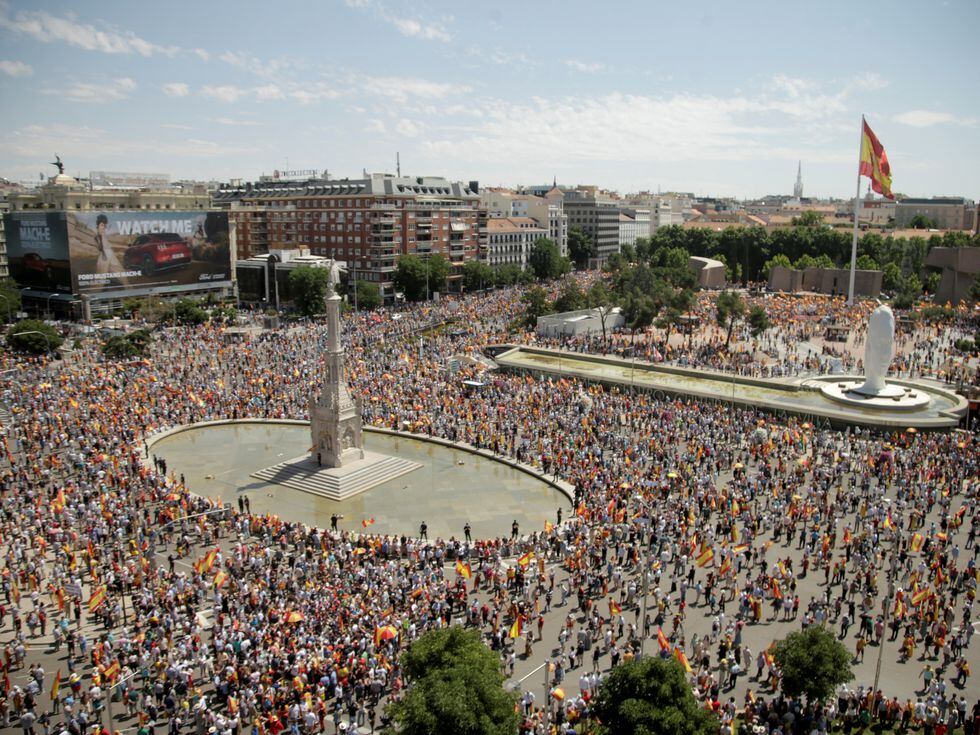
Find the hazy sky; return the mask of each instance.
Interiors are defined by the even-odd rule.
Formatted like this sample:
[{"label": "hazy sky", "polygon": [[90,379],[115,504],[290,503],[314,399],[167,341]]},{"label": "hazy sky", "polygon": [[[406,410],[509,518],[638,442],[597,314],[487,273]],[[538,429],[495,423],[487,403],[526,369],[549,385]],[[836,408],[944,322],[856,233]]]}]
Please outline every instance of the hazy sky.
[{"label": "hazy sky", "polygon": [[0,176],[34,181],[58,152],[74,176],[100,169],[170,173],[174,178],[253,178],[276,169],[325,169],[340,177],[393,169],[400,150],[403,173],[437,175],[495,185],[535,184],[557,177],[562,184],[592,183],[624,191],[670,189],[720,196],[789,193],[802,158],[806,195],[854,195],[860,114],[865,113],[891,158],[895,192],[980,196],[980,97],[977,93],[979,0],[774,2],[470,2],[372,0],[97,2],[0,2]]}]

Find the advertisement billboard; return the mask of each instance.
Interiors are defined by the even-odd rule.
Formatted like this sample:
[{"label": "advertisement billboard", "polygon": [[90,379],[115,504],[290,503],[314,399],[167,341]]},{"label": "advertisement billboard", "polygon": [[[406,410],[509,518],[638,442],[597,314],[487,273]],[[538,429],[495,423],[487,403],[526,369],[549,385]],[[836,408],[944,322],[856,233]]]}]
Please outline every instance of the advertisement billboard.
[{"label": "advertisement billboard", "polygon": [[22,286],[47,291],[71,293],[72,287],[68,239],[64,213],[16,212],[5,215],[5,225],[9,271],[12,278]]},{"label": "advertisement billboard", "polygon": [[161,211],[94,211],[89,212],[68,213],[66,224],[73,286],[76,294],[109,295],[133,289],[154,289],[177,290],[183,287],[232,281],[227,212]]}]

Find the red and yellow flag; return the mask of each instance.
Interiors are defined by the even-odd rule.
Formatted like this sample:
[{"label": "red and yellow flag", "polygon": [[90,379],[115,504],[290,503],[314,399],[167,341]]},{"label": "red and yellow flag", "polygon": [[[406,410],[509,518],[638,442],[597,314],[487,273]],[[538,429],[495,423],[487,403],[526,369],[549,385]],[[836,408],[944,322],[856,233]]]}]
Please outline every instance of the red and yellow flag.
[{"label": "red and yellow flag", "polygon": [[912,535],[910,547],[913,552],[919,552],[924,544],[924,536],[920,533],[916,533]]},{"label": "red and yellow flag", "polygon": [[620,614],[622,611],[621,605],[614,600],[610,598],[608,602],[609,604],[609,608],[610,616],[614,616]]},{"label": "red and yellow flag", "polygon": [[216,589],[220,589],[227,581],[228,577],[227,573],[220,569],[215,576],[213,582],[213,584]]},{"label": "red and yellow flag", "polygon": [[696,559],[696,563],[698,567],[704,567],[713,560],[714,556],[713,549],[709,547],[701,552]]},{"label": "red and yellow flag", "polygon": [[375,519],[374,517],[370,517],[362,520],[362,527],[366,528],[375,523]]},{"label": "red and yellow flag", "polygon": [[456,573],[466,579],[471,579],[471,568],[469,564],[458,560],[455,565]]},{"label": "red and yellow flag", "polygon": [[120,673],[121,668],[118,660],[114,660],[111,664],[107,666],[102,670],[102,674],[105,681],[109,683],[113,682]]},{"label": "red and yellow flag", "polygon": [[91,613],[97,610],[100,606],[106,602],[106,591],[104,587],[101,587],[93,593],[89,601],[88,608],[88,612]]},{"label": "red and yellow flag", "polygon": [[519,638],[522,634],[522,620],[521,616],[517,616],[509,631],[509,638],[514,639]]},{"label": "red and yellow flag", "polygon": [[658,631],[657,636],[658,644],[662,651],[669,651],[671,648],[670,644],[667,638],[662,629],[658,627]]},{"label": "red and yellow flag", "polygon": [[61,673],[60,668],[56,674],[52,683],[50,695],[52,702],[57,701],[60,690],[61,677]]},{"label": "red and yellow flag", "polygon": [[518,564],[523,568],[528,566],[531,561],[534,557],[533,551],[528,551],[517,559]]},{"label": "red and yellow flag", "polygon": [[682,650],[678,647],[674,647],[673,654],[676,659],[684,668],[687,673],[692,673],[692,668],[688,659]]},{"label": "red and yellow flag", "polygon": [[889,161],[882,145],[866,122],[862,119],[863,129],[859,171],[861,175],[868,177],[871,181],[871,186],[874,191],[889,199],[894,199],[891,189],[891,174]]}]

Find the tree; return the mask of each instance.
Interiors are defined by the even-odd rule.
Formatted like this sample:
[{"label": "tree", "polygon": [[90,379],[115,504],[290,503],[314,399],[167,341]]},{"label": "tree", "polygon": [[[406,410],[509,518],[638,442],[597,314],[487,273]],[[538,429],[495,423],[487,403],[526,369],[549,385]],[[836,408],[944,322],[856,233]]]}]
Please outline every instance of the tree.
[{"label": "tree", "polygon": [[548,280],[557,278],[570,271],[570,264],[567,258],[561,256],[557,245],[551,239],[540,237],[533,245],[528,257],[528,264],[537,280]]},{"label": "tree", "polygon": [[599,318],[602,331],[604,345],[607,338],[607,323],[611,310],[616,306],[614,295],[605,282],[601,280],[597,280],[590,288],[587,295],[587,302],[589,307],[596,309]]},{"label": "tree", "polygon": [[428,268],[423,257],[415,254],[409,254],[400,256],[394,273],[393,280],[395,287],[403,293],[408,301],[420,301],[427,298],[426,287]]},{"label": "tree", "polygon": [[804,254],[795,261],[794,268],[798,270],[804,270],[811,267],[826,268],[834,268],[835,264],[827,254],[823,253],[816,257],[808,254]]},{"label": "tree", "polygon": [[522,303],[525,305],[524,318],[525,326],[532,328],[536,325],[538,317],[554,312],[554,310],[548,299],[547,292],[541,286],[535,285],[528,289],[522,297]]},{"label": "tree", "polygon": [[694,305],[694,293],[689,289],[679,289],[668,293],[660,317],[657,322],[657,326],[666,330],[665,342],[669,342],[670,337],[673,327],[678,326],[683,323],[685,315]]},{"label": "tree", "polygon": [[874,271],[879,270],[878,264],[870,255],[862,254],[856,260],[856,270],[867,270]]},{"label": "tree", "polygon": [[910,220],[908,225],[910,229],[919,229],[923,230],[938,229],[938,222],[934,219],[929,218],[921,214],[915,214]]},{"label": "tree", "polygon": [[589,260],[597,256],[597,248],[594,240],[580,228],[576,227],[571,227],[568,232],[568,253],[571,260],[577,268],[583,268],[587,267]]},{"label": "tree", "polygon": [[727,334],[725,346],[728,347],[731,339],[735,324],[745,316],[747,309],[744,299],[737,293],[733,291],[724,291],[717,296],[716,303],[716,316],[718,324],[727,329]]},{"label": "tree", "polygon": [[684,671],[676,661],[652,656],[615,666],[601,685],[592,706],[592,714],[600,723],[598,731],[602,735],[619,735],[624,732],[639,735],[712,735],[718,732],[719,725],[714,716],[696,702],[691,687],[685,679]]},{"label": "tree", "polygon": [[125,335],[118,335],[110,337],[102,346],[102,352],[107,358],[116,359],[130,359],[144,356],[152,340],[152,336],[147,330],[141,329]]},{"label": "tree", "polygon": [[815,211],[807,210],[802,213],[798,216],[792,218],[791,225],[795,227],[820,227],[823,223],[823,215]]},{"label": "tree", "polygon": [[757,337],[765,331],[770,325],[766,311],[764,307],[760,305],[756,305],[751,307],[748,314],[748,322],[752,336]]},{"label": "tree", "polygon": [[517,264],[509,263],[496,266],[493,270],[493,280],[495,285],[499,287],[508,286],[512,286],[518,283],[525,283],[529,278],[533,280],[532,276],[524,271]]},{"label": "tree", "polygon": [[448,278],[451,268],[450,261],[443,254],[436,253],[424,259],[428,270],[428,285],[429,295],[435,292],[442,292],[446,290]]},{"label": "tree", "polygon": [[836,639],[833,633],[826,626],[811,624],[804,631],[791,633],[787,638],[777,642],[772,655],[781,673],[780,682],[783,692],[790,697],[805,695],[810,703],[823,702],[834,694],[838,687],[854,678],[850,665],[851,655],[847,648]]},{"label": "tree", "polygon": [[887,291],[894,291],[900,287],[902,274],[900,267],[893,262],[887,262],[883,268],[882,287]]},{"label": "tree", "polygon": [[494,281],[494,271],[489,265],[479,260],[470,260],[465,263],[463,267],[463,285],[467,291],[471,291],[482,290],[488,286],[492,286]]},{"label": "tree", "polygon": [[382,298],[378,284],[364,280],[358,280],[355,287],[356,291],[357,303],[359,309],[363,309],[370,310],[378,308],[382,303]]},{"label": "tree", "polygon": [[8,330],[6,338],[7,345],[14,350],[36,354],[45,354],[50,351],[59,349],[63,341],[55,329],[42,321],[33,319],[26,319],[16,323]]},{"label": "tree", "polygon": [[635,333],[648,327],[653,323],[657,313],[657,307],[654,300],[650,295],[635,291],[628,296],[623,307],[623,314],[625,321],[631,332],[631,344],[635,339]]},{"label": "tree", "polygon": [[516,694],[505,690],[496,655],[483,644],[477,631],[453,627],[427,632],[411,645],[402,657],[403,668],[409,685],[405,697],[387,708],[394,724],[384,732],[389,735],[510,735],[517,732]]},{"label": "tree", "polygon": [[182,298],[176,302],[173,308],[172,315],[177,324],[194,326],[202,324],[206,322],[208,318],[208,314],[199,304],[196,300],[188,298]]},{"label": "tree", "polygon": [[16,313],[21,310],[21,290],[12,279],[4,279],[0,281],[0,314],[6,323],[9,315],[11,321]]},{"label": "tree", "polygon": [[789,257],[781,253],[774,256],[765,262],[763,268],[764,274],[767,280],[771,276],[772,268],[779,266],[789,268],[793,267]]},{"label": "tree", "polygon": [[563,280],[561,290],[558,297],[553,305],[554,310],[560,313],[570,311],[574,311],[586,308],[588,301],[585,293],[574,276],[568,276]]},{"label": "tree", "polygon": [[293,296],[294,303],[301,314],[308,317],[323,313],[325,309],[325,299],[327,294],[330,276],[330,271],[326,268],[315,268],[303,266],[290,271],[288,279],[289,289]]}]

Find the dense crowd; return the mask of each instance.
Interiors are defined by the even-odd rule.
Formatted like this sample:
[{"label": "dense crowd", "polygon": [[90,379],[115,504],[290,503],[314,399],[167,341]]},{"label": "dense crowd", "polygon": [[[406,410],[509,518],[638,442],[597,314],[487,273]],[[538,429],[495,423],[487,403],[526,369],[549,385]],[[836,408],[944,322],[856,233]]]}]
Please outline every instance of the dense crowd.
[{"label": "dense crowd", "polygon": [[[326,336],[321,322],[234,339],[217,325],[160,331],[147,359],[107,363],[89,343],[63,364],[3,355],[4,470],[0,479],[3,597],[0,614],[4,661],[0,725],[73,735],[105,729],[110,705],[138,733],[326,733],[381,724],[385,704],[406,690],[397,654],[421,633],[459,621],[481,630],[508,675],[533,654],[547,621],[560,621],[545,698],[521,694],[522,733],[557,731],[589,716],[589,702],[608,667],[644,652],[677,658],[687,668],[697,697],[727,726],[737,712],[745,732],[824,732],[831,721],[853,728],[869,718],[949,727],[980,718],[970,674],[980,519],[976,510],[980,457],[970,431],[923,435],[817,431],[798,419],[777,423],[765,414],[718,403],[656,400],[646,393],[498,372],[483,373],[479,392],[462,385],[474,367],[446,372],[447,361],[505,340],[521,294],[508,290],[443,303],[347,316],[344,322],[351,388],[363,398],[365,422],[453,439],[518,459],[575,485],[574,511],[543,530],[513,539],[507,528],[496,539],[428,539],[313,528],[195,496],[174,469],[147,459],[145,437],[161,428],[219,418],[305,418]],[[778,696],[779,672],[762,637],[769,621],[832,625],[859,661],[885,637],[902,640],[901,666],[910,681],[922,674],[918,697],[894,697],[863,682],[821,707],[804,706]],[[773,344],[797,343],[808,328],[778,309],[771,314]],[[855,320],[860,316],[829,300],[810,304],[817,319]],[[717,335],[692,338],[672,355],[693,364]],[[909,335],[910,355],[920,355],[925,334]],[[56,657],[65,662],[61,671],[41,664]]]}]

